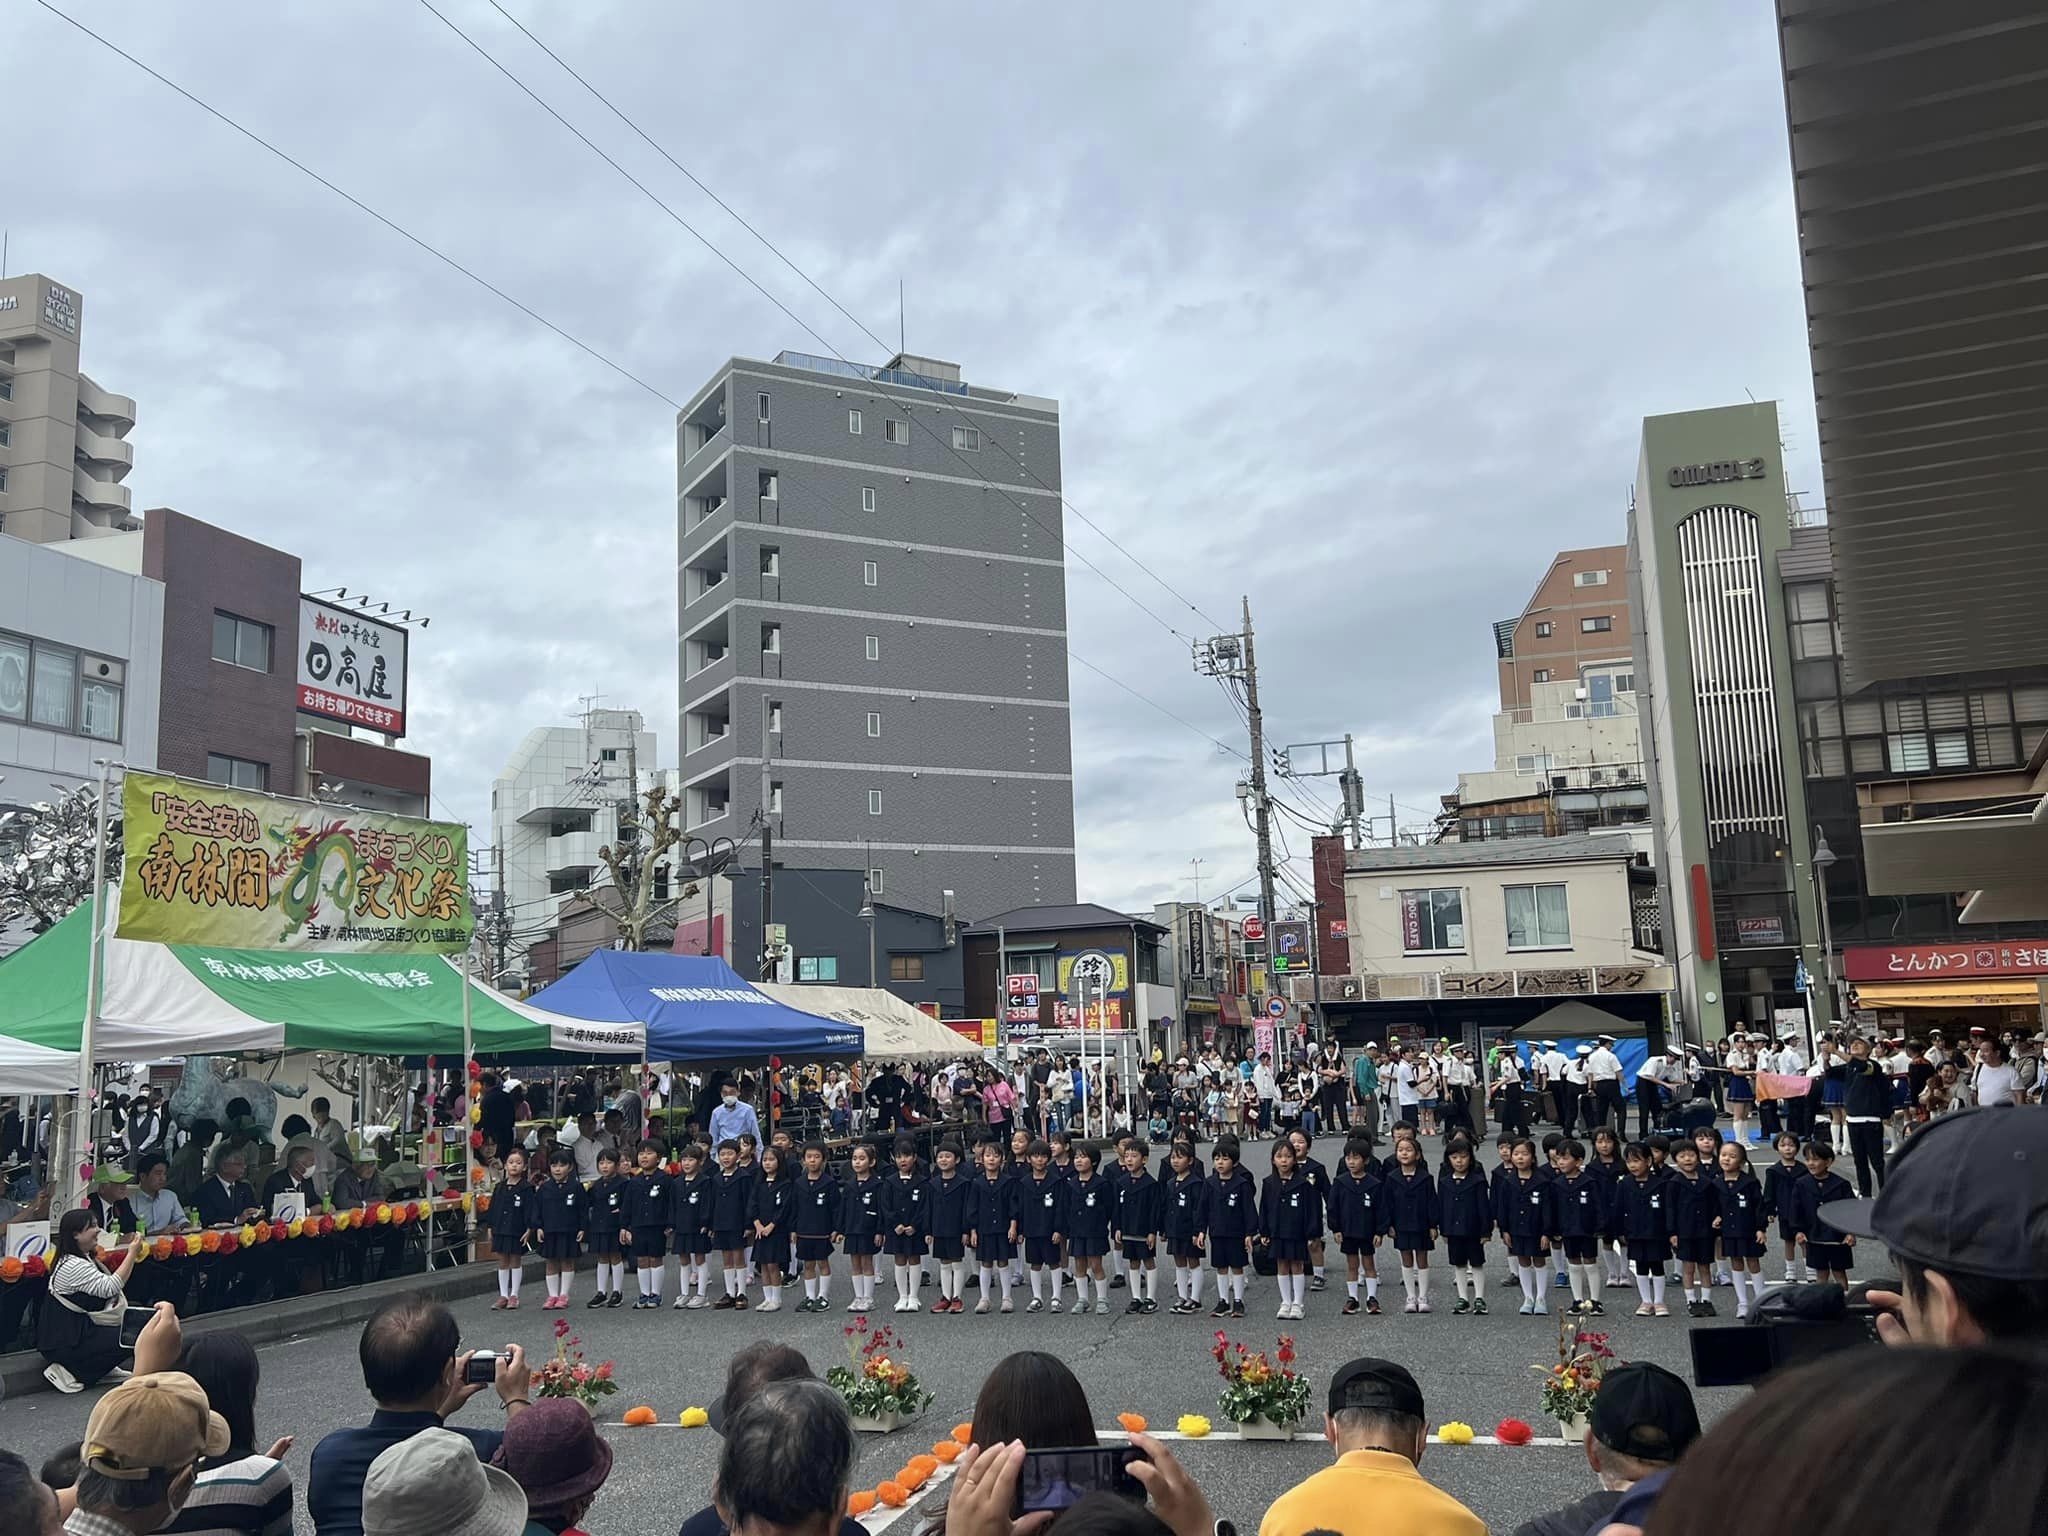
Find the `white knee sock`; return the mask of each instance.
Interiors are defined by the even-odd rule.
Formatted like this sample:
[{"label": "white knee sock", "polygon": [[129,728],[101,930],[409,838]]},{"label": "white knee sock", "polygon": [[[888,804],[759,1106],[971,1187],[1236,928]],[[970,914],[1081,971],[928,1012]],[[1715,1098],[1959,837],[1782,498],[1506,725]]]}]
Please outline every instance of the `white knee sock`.
[{"label": "white knee sock", "polygon": [[1363,1282],[1368,1300],[1376,1299],[1378,1295],[1379,1283],[1377,1275],[1373,1274],[1365,1277]]},{"label": "white knee sock", "polygon": [[991,1295],[996,1285],[996,1272],[994,1267],[989,1265],[979,1265],[978,1269],[982,1299],[987,1300]]},{"label": "white knee sock", "polygon": [[1428,1301],[1428,1296],[1431,1273],[1430,1267],[1425,1263],[1417,1267],[1418,1300],[1424,1302]]},{"label": "white knee sock", "polygon": [[508,1271],[510,1287],[510,1296],[514,1299],[518,1299],[523,1281],[523,1265],[515,1265]]},{"label": "white knee sock", "polygon": [[1652,1291],[1652,1301],[1656,1304],[1663,1304],[1665,1299],[1666,1279],[1664,1275],[1660,1274],[1651,1277]]},{"label": "white knee sock", "polygon": [[499,1294],[502,1299],[508,1299],[512,1296],[511,1280],[512,1270],[507,1268],[499,1268],[497,1272]]},{"label": "white knee sock", "polygon": [[1008,1303],[1012,1298],[1015,1277],[1010,1270],[1006,1269],[1001,1272],[1000,1278],[1001,1300]]},{"label": "white knee sock", "polygon": [[1473,1301],[1483,1300],[1485,1295],[1485,1278],[1483,1266],[1467,1266],[1466,1272],[1471,1288]]},{"label": "white knee sock", "polygon": [[820,1300],[829,1301],[832,1279],[829,1269],[817,1278],[818,1290],[818,1296]]},{"label": "white knee sock", "polygon": [[1637,1272],[1635,1279],[1641,1302],[1649,1305],[1653,1299],[1652,1277]]},{"label": "white knee sock", "polygon": [[1033,1301],[1043,1301],[1043,1270],[1037,1266],[1033,1266],[1029,1272],[1029,1283]]}]

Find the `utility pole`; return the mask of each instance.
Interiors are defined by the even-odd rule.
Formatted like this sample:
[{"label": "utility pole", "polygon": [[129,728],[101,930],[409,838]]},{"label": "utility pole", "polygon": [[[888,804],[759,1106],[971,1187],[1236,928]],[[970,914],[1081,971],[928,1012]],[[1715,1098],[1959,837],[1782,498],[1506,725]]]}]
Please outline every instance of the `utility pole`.
[{"label": "utility pole", "polygon": [[1214,637],[1195,646],[1194,663],[1198,671],[1223,679],[1227,688],[1241,683],[1248,723],[1251,766],[1249,779],[1238,784],[1239,799],[1250,804],[1257,847],[1257,866],[1260,885],[1260,917],[1266,931],[1265,945],[1270,946],[1275,912],[1275,872],[1272,853],[1271,814],[1267,785],[1263,720],[1258,698],[1253,626],[1247,597],[1242,599],[1243,627],[1241,633]]},{"label": "utility pole", "polygon": [[1363,809],[1363,790],[1362,777],[1356,769],[1353,748],[1353,736],[1347,732],[1344,738],[1345,754],[1345,767],[1339,778],[1341,803],[1350,836],[1350,846],[1354,851],[1362,847],[1360,825]]},{"label": "utility pole", "polygon": [[1205,860],[1198,855],[1189,860],[1193,870],[1194,900],[1196,906],[1201,906],[1201,867]]}]

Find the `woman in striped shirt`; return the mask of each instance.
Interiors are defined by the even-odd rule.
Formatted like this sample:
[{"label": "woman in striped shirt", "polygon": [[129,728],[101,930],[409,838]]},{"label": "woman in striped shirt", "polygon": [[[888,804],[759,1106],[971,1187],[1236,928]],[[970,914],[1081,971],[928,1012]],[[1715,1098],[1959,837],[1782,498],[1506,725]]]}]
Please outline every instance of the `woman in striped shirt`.
[{"label": "woman in striped shirt", "polygon": [[289,1536],[293,1528],[293,1481],[282,1460],[294,1441],[289,1435],[276,1439],[263,1453],[256,1453],[253,1409],[261,1372],[255,1350],[243,1334],[223,1331],[196,1337],[187,1343],[178,1368],[193,1377],[205,1391],[210,1407],[228,1424],[230,1444],[221,1456],[203,1458],[191,1493],[174,1519],[160,1530],[180,1536]]}]

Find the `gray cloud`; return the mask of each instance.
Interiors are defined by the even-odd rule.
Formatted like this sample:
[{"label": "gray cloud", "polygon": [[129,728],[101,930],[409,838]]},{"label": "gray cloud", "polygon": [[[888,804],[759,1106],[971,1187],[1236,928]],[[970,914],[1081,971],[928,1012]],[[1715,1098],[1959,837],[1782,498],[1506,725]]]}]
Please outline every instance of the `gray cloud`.
[{"label": "gray cloud", "polygon": [[[1782,397],[1797,476],[1819,489],[1776,49],[1769,13],[1664,0],[1627,11],[1556,4],[1032,7],[692,8],[506,2],[885,340],[905,278],[911,347],[962,361],[970,378],[1061,398],[1071,500],[1219,621],[1252,594],[1271,736],[1279,743],[1358,733],[1368,795],[1416,821],[1490,752],[1491,620],[1515,612],[1557,548],[1619,541],[1642,414]],[[87,295],[87,369],[139,401],[137,505],[169,504],[302,553],[311,586],[360,585],[436,616],[417,650],[415,746],[433,752],[441,810],[486,825],[488,780],[526,728],[569,716],[580,693],[646,709],[672,752],[676,701],[672,412],[46,15],[25,8],[12,25],[16,120],[61,123],[63,153],[16,156],[6,198],[16,269],[44,270]],[[414,4],[294,9],[239,3],[93,11],[94,26],[680,400],[727,355],[820,348]],[[1232,788],[1242,763],[1079,666],[1073,669],[1083,894],[1119,904],[1187,894],[1194,856],[1211,894],[1253,863]],[[877,349],[478,2],[449,13],[850,357]],[[1174,638],[1076,563],[1068,584],[1075,651],[1211,735],[1238,743],[1238,717]],[[1070,542],[1187,637],[1209,628],[1078,523]],[[1289,842],[1305,879],[1307,831],[1289,822]]]}]

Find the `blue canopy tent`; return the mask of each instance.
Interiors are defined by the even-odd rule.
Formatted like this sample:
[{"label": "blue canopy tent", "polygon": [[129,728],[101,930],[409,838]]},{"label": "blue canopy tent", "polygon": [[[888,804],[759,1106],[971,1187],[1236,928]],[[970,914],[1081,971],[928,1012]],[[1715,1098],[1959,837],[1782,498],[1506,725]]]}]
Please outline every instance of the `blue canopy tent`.
[{"label": "blue canopy tent", "polygon": [[775,1001],[744,980],[721,958],[600,949],[529,1000],[533,1006],[572,1018],[607,1024],[640,1023],[646,1030],[646,1060],[658,1062],[693,1062],[858,1056],[864,1053],[865,1032],[858,1026],[806,1013]]}]

